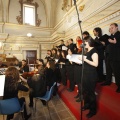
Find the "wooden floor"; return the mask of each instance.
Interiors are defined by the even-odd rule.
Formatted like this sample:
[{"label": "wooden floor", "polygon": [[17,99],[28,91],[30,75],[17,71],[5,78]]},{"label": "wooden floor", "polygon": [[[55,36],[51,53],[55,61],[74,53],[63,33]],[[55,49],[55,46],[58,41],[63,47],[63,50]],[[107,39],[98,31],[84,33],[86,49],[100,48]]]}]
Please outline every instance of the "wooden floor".
[{"label": "wooden floor", "polygon": [[[50,112],[52,120],[76,120],[72,113],[69,110],[63,102],[59,97],[58,95],[54,97],[53,97],[51,101],[49,101]],[[47,107],[42,105],[41,101],[39,99],[37,102],[36,113],[34,108],[35,107],[31,108],[28,106],[29,102],[29,100],[28,93],[21,92],[20,91],[19,96],[24,96],[26,98],[27,106],[26,104],[27,110],[27,112],[32,114],[31,118],[28,120],[50,120],[50,118]],[[14,119],[12,120],[22,120],[21,115],[17,113],[14,115]],[[0,116],[0,120],[3,120],[3,116],[1,114]]]}]

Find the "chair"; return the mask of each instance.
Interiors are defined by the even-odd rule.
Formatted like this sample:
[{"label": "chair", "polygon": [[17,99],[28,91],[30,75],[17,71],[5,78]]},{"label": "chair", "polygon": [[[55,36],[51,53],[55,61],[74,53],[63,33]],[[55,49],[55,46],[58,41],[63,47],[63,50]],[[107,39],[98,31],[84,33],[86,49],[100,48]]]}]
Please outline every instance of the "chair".
[{"label": "chair", "polygon": [[50,118],[51,118],[49,108],[48,103],[51,98],[53,94],[54,88],[56,84],[56,83],[55,81],[52,87],[51,87],[49,91],[47,91],[45,95],[42,97],[36,97],[35,100],[35,111],[36,109],[36,103],[37,99],[43,100],[46,101],[47,108],[48,108]]},{"label": "chair", "polygon": [[23,111],[24,105],[21,107],[19,102],[18,99],[19,98],[9,98],[11,99],[0,100],[0,114],[2,114],[3,116],[3,120],[4,120],[4,115],[7,115],[13,114],[19,112],[21,112],[22,118],[24,119],[23,115]]}]

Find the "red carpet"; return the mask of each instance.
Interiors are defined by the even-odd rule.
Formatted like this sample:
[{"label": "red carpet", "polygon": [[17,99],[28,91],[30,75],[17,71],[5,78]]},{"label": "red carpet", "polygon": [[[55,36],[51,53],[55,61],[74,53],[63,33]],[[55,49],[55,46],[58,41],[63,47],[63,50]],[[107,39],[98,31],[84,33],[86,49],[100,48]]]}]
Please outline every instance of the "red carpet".
[{"label": "red carpet", "polygon": [[[86,118],[86,114],[90,111],[86,110],[88,111],[83,111],[83,115],[82,120],[120,120],[120,93],[117,93],[115,92],[117,87],[116,86],[113,82],[113,84],[109,86],[101,86],[98,84],[96,88],[96,92],[98,93],[97,97],[98,109],[97,114],[91,118]],[[65,103],[68,107],[72,113],[73,113],[77,120],[80,120],[81,116],[80,118],[80,104],[82,103],[78,103],[74,100],[77,100],[73,97],[77,95],[77,88],[75,88],[74,92],[68,92],[67,89],[68,85],[69,87],[69,82],[67,85],[67,87],[62,86],[64,85],[60,85],[58,89],[58,93],[61,98]]]}]

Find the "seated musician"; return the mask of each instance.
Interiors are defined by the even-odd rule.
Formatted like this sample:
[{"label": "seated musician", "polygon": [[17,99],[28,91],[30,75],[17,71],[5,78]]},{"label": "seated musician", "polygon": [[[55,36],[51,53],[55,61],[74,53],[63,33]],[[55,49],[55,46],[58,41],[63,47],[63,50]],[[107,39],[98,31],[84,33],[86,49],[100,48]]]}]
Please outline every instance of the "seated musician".
[{"label": "seated musician", "polygon": [[[39,73],[37,75],[33,75],[33,76],[28,78],[27,82],[29,87],[30,87],[29,98],[30,100],[29,107],[33,107],[33,98],[36,97],[40,97],[44,96],[47,90],[46,86],[46,82],[44,74],[44,67],[40,65],[39,66]],[[46,102],[44,101],[41,102],[44,104],[46,104]]]},{"label": "seated musician", "polygon": [[[21,91],[28,92],[28,88],[25,86],[20,83],[22,82],[19,82],[19,72],[15,67],[11,66],[10,68],[9,66],[5,73],[5,81],[4,94],[3,99],[8,99],[12,98],[17,97],[21,106],[26,103],[25,100],[25,98],[24,97],[18,98],[18,93],[19,89]],[[25,120],[28,120],[30,118],[31,114],[27,114],[26,105],[24,105],[24,116]],[[9,120],[13,119],[14,114],[9,114],[11,115],[7,115],[7,120]]]},{"label": "seated musician", "polygon": [[45,66],[44,61],[43,59],[37,59],[36,61],[37,65],[35,65],[35,71],[38,71],[38,67],[42,65],[44,67]]},{"label": "seated musician", "polygon": [[7,65],[2,63],[2,59],[0,59],[0,68],[2,68],[9,67]]},{"label": "seated musician", "polygon": [[12,64],[16,67],[20,67],[19,68],[22,66],[22,62],[21,64],[17,58],[14,62],[14,64]]},{"label": "seated musician", "polygon": [[22,65],[19,71],[21,72],[19,73],[29,72],[29,66],[27,64],[26,60],[22,60]]}]

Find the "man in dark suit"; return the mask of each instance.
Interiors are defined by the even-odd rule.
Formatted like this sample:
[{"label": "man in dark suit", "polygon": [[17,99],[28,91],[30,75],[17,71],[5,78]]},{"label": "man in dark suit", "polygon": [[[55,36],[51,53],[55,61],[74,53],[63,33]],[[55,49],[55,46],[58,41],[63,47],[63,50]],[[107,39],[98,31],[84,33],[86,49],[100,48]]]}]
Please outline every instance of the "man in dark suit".
[{"label": "man in dark suit", "polygon": [[64,42],[65,41],[61,40],[61,44],[59,46],[55,46],[59,49],[57,50],[62,50],[62,47],[65,46]]},{"label": "man in dark suit", "polygon": [[77,48],[76,44],[73,43],[73,39],[71,38],[68,40],[69,44],[68,49],[71,49],[73,52],[73,54],[77,52]]},{"label": "man in dark suit", "polygon": [[[107,69],[107,73],[110,74],[113,72],[115,77],[115,80],[116,84],[118,87],[116,91],[116,92],[120,93],[120,31],[118,31],[118,25],[117,23],[113,23],[110,25],[110,29],[109,30],[111,34],[110,38],[108,39],[109,43],[110,43],[108,47],[109,47],[108,51],[108,55],[109,69]],[[108,79],[108,77],[106,77],[106,81],[101,85],[110,85],[111,83],[111,79]]]},{"label": "man in dark suit", "polygon": [[98,52],[99,59],[97,60],[99,60],[98,63],[99,63],[97,69],[98,77],[98,79],[99,77],[98,82],[103,82],[101,81],[105,80],[105,76],[103,74],[103,67],[104,53],[104,46],[100,40],[102,36],[102,32],[101,28],[98,27],[94,28],[93,32],[95,37],[94,41],[95,39],[95,48]]}]

